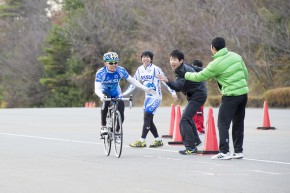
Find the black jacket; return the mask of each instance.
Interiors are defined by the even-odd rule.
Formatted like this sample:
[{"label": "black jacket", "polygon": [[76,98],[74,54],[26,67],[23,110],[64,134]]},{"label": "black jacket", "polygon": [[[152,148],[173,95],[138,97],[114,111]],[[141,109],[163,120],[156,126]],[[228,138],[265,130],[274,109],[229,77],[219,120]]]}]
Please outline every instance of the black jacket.
[{"label": "black jacket", "polygon": [[[166,83],[169,87],[177,92],[181,92],[185,95],[186,95],[188,100],[190,100],[192,97],[197,98],[202,97],[206,97],[207,95],[207,91],[206,87],[205,82],[194,82],[183,79],[185,78],[179,77],[176,73],[176,77],[175,81],[170,81],[170,80]],[[202,70],[202,68],[198,67],[191,66],[186,64],[182,64],[174,71],[192,72],[197,72]]]}]

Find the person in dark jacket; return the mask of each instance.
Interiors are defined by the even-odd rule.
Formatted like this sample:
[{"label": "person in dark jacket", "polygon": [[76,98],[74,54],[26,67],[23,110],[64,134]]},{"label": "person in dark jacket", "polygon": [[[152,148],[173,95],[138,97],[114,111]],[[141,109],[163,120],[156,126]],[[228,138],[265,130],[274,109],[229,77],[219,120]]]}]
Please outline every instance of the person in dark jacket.
[{"label": "person in dark jacket", "polygon": [[[207,92],[205,82],[196,82],[188,81],[183,78],[176,75],[175,81],[171,81],[166,77],[162,75],[158,75],[158,78],[166,83],[169,87],[177,92],[182,92],[187,98],[188,103],[183,112],[180,122],[180,130],[184,145],[186,149],[179,151],[180,154],[187,155],[194,154],[198,151],[196,147],[202,143],[198,135],[195,124],[192,118],[199,108],[205,103],[207,96]],[[195,69],[189,65],[183,63],[184,61],[184,54],[179,50],[173,50],[170,55],[170,64],[173,70],[177,70],[187,72],[195,72]]]},{"label": "person in dark jacket", "polygon": [[[199,134],[205,134],[204,121],[204,106],[203,104],[194,116],[193,119],[196,126],[197,130]],[[192,64],[194,67],[201,67],[197,69],[200,69],[198,70],[195,68],[195,71],[198,72],[202,70],[203,68],[203,64],[201,60],[200,60],[197,59],[193,60]]]}]

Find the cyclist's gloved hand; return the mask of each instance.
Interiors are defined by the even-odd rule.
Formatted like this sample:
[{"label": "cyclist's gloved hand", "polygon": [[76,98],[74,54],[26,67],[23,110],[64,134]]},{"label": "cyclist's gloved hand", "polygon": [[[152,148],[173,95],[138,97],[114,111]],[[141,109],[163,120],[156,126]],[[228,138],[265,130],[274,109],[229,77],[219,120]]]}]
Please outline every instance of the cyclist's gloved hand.
[{"label": "cyclist's gloved hand", "polygon": [[123,98],[125,96],[121,93],[118,97],[119,98]]},{"label": "cyclist's gloved hand", "polygon": [[104,101],[107,97],[106,95],[102,95],[100,98],[100,99],[103,103]]}]

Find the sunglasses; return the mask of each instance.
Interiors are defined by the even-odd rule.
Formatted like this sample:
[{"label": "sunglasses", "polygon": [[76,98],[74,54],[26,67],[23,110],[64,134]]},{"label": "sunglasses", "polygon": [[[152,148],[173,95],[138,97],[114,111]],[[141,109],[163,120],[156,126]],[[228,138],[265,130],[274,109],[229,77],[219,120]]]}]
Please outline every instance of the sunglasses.
[{"label": "sunglasses", "polygon": [[109,65],[113,65],[113,64],[117,65],[119,63],[117,62],[109,62]]}]

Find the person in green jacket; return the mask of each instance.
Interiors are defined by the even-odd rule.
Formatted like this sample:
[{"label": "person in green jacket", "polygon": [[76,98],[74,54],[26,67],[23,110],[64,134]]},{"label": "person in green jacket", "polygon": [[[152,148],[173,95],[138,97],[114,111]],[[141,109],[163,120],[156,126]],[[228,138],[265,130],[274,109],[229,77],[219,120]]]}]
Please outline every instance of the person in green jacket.
[{"label": "person in green jacket", "polygon": [[[243,158],[243,150],[244,128],[245,109],[247,102],[249,89],[248,86],[248,72],[242,57],[236,53],[228,51],[224,38],[220,37],[217,37],[212,40],[211,50],[213,54],[213,61],[208,64],[208,66],[198,73],[185,72],[175,72],[180,76],[185,78],[185,80],[199,82],[214,78],[217,81],[222,97],[221,103],[218,114],[219,143],[219,153],[211,158],[214,159],[219,159],[223,160]],[[232,121],[232,135],[234,150],[233,154],[231,156],[229,149],[229,129]]]}]

